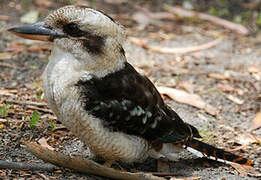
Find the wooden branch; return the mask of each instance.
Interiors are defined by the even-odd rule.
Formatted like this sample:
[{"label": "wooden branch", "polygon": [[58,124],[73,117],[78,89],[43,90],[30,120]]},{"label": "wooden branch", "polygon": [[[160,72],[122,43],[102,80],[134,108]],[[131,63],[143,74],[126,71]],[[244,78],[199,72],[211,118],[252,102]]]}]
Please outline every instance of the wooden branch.
[{"label": "wooden branch", "polygon": [[231,22],[209,14],[201,13],[185,9],[168,5],[164,5],[163,8],[167,11],[177,15],[181,17],[185,17],[198,18],[204,20],[210,21],[211,22],[222,26],[229,29],[237,32],[243,35],[247,35],[249,34],[249,30],[245,27],[242,25]]},{"label": "wooden branch", "polygon": [[39,171],[45,171],[52,172],[57,170],[58,168],[57,166],[47,163],[35,163],[29,162],[31,163],[23,162],[12,162],[0,160],[0,169],[11,169],[22,170]]},{"label": "wooden branch", "polygon": [[125,172],[117,170],[107,167],[101,165],[91,160],[80,158],[82,157],[71,157],[67,155],[62,154],[58,152],[52,151],[39,145],[36,143],[28,142],[24,142],[25,146],[25,148],[37,157],[43,160],[51,163],[55,165],[74,170],[78,172],[90,174],[107,177],[115,179],[136,180],[165,180],[165,178],[154,176],[151,174],[139,172],[140,173],[135,173]]},{"label": "wooden branch", "polygon": [[45,103],[36,102],[30,101],[24,101],[10,100],[5,100],[6,103],[10,103],[23,105],[27,105],[40,106],[47,106],[47,104]]},{"label": "wooden branch", "polygon": [[34,110],[36,110],[47,113],[51,113],[52,114],[53,113],[50,109],[42,108],[35,106],[28,105],[27,107],[26,105],[26,108]]},{"label": "wooden branch", "polygon": [[196,46],[181,48],[176,48],[164,47],[152,45],[148,45],[147,41],[143,40],[133,37],[129,37],[129,40],[134,43],[146,49],[148,49],[159,53],[168,54],[182,54],[195,52],[203,50],[208,49],[215,46],[223,40],[221,38],[219,39],[214,40],[205,44],[200,45]]}]

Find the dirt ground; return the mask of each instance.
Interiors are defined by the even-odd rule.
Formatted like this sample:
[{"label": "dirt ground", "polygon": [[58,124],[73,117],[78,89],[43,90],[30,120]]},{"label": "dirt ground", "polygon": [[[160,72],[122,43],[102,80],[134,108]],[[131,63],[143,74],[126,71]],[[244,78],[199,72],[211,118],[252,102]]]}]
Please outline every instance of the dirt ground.
[{"label": "dirt ground", "polygon": [[[261,169],[261,145],[260,141],[261,135],[261,129],[253,131],[251,138],[247,132],[252,121],[261,108],[261,36],[257,34],[244,37],[221,27],[207,22],[185,20],[179,19],[175,20],[155,20],[147,24],[143,21],[138,22],[136,17],[138,10],[134,8],[134,3],[110,4],[96,0],[95,7],[106,12],[119,22],[125,26],[128,36],[146,40],[152,45],[177,48],[195,46],[209,42],[219,37],[224,40],[212,48],[192,53],[171,55],[157,53],[141,47],[131,42],[127,39],[124,46],[128,60],[140,72],[148,76],[156,85],[175,88],[192,92],[198,95],[208,103],[217,109],[217,115],[211,115],[204,111],[189,105],[178,103],[165,96],[165,100],[185,121],[190,123],[199,129],[204,141],[227,150],[240,149],[234,153],[250,158],[255,162],[254,167],[257,171]],[[47,63],[51,44],[30,41],[18,38],[6,32],[6,28],[14,25],[21,24],[19,17],[31,10],[38,10],[43,16],[52,10],[64,5],[64,2],[55,3],[48,7],[34,3],[25,8],[21,1],[13,1],[1,0],[0,5],[0,14],[9,18],[0,18],[0,52],[11,52],[11,57],[0,59],[0,160],[19,162],[42,162],[24,149],[20,141],[24,140],[37,142],[41,138],[46,139],[49,145],[62,153],[87,157],[89,153],[88,148],[60,124],[46,105],[24,103],[30,101],[45,103],[41,85],[41,75]],[[198,176],[202,179],[220,180],[241,179],[259,179],[251,176],[243,176],[231,166],[198,158],[187,152],[178,153],[176,162],[168,162],[169,172],[174,173],[179,177],[189,177]],[[76,173],[66,169],[62,169],[54,172],[11,170],[0,170],[0,179],[106,179],[100,177]],[[146,162],[127,166],[128,168],[146,171],[157,171],[157,160],[150,159]],[[145,2],[138,4],[152,11],[160,11],[160,5],[156,6],[152,3]],[[37,112],[40,119],[36,126],[30,126],[33,112]],[[6,112],[2,111],[6,106]],[[252,137],[257,138],[256,142]]]}]

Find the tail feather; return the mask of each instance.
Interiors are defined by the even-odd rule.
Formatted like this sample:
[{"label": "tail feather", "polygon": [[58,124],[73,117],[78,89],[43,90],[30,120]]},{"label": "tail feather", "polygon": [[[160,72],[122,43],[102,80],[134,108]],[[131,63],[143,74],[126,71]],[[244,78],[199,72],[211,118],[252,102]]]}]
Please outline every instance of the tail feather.
[{"label": "tail feather", "polygon": [[228,164],[232,164],[230,163],[232,162],[240,164],[252,166],[253,164],[254,163],[250,160],[246,158],[241,157],[232,153],[224,151],[224,150],[216,148],[216,147],[209,145],[203,142],[199,141],[195,139],[192,139],[192,140],[188,142],[186,146],[183,147],[192,153],[200,157],[204,157]]}]

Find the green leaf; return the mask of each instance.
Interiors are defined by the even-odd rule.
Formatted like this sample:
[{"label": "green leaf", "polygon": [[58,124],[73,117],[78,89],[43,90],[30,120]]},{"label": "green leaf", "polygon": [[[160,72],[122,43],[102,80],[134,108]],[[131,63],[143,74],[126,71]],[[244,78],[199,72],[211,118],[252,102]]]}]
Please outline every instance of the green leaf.
[{"label": "green leaf", "polygon": [[260,11],[257,21],[257,25],[260,26],[261,26],[261,13]]},{"label": "green leaf", "polygon": [[49,124],[51,128],[51,130],[55,130],[54,122],[51,120],[50,119]]},{"label": "green leaf", "polygon": [[211,7],[209,11],[210,14],[217,16],[218,14],[216,9],[212,7]]},{"label": "green leaf", "polygon": [[6,104],[5,106],[1,108],[0,113],[1,111],[1,116],[4,117],[6,117],[8,114],[8,110],[10,106],[11,105]]},{"label": "green leaf", "polygon": [[40,118],[40,116],[39,116],[37,111],[34,111],[31,118],[29,122],[30,126],[31,127],[35,127],[37,124]]}]

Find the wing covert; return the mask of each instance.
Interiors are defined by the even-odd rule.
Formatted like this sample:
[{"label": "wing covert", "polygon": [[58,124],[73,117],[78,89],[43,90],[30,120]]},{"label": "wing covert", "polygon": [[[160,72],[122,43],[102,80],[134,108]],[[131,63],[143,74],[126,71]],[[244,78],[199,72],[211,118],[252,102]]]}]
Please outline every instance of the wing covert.
[{"label": "wing covert", "polygon": [[170,142],[177,142],[185,140],[192,136],[192,131],[189,125],[183,122],[179,116],[170,108],[166,105],[155,87],[150,80],[145,77],[140,75],[130,64],[126,63],[124,68],[121,70],[108,75],[102,78],[98,78],[93,76],[88,80],[84,81],[82,80],[77,83],[81,94],[81,100],[83,103],[84,109],[96,117],[99,118],[103,121],[104,126],[113,131],[123,132],[128,134],[142,137],[149,141]]}]

